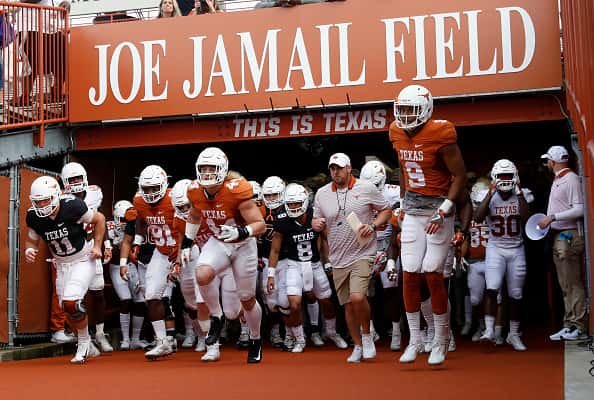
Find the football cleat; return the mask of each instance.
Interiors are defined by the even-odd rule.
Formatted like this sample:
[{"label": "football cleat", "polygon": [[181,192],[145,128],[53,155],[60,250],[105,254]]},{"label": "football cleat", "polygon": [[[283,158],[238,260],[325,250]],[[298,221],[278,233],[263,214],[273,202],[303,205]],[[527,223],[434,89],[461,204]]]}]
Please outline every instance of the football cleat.
[{"label": "football cleat", "polygon": [[250,339],[249,344],[248,352],[247,363],[251,364],[254,363],[260,363],[262,358],[262,340],[260,339]]},{"label": "football cleat", "polygon": [[295,343],[295,338],[291,335],[286,333],[285,338],[282,344],[282,350],[285,351],[291,351]]},{"label": "football cleat", "polygon": [[319,347],[324,346],[324,342],[318,332],[315,332],[311,334],[310,339],[314,346]]},{"label": "football cleat", "polygon": [[482,336],[484,332],[479,327],[476,331],[472,336],[471,341],[474,342],[478,342],[480,341]]},{"label": "football cleat", "polygon": [[77,351],[75,355],[71,360],[71,363],[77,364],[81,364],[85,362],[88,358],[93,357],[98,357],[100,354],[99,350],[97,349],[91,341],[86,342],[78,343],[77,347]]},{"label": "football cleat", "polygon": [[218,361],[220,358],[219,343],[215,343],[215,344],[208,346],[207,347],[206,353],[201,357],[201,360],[207,362],[211,362]]},{"label": "football cleat", "polygon": [[504,344],[505,342],[505,340],[502,335],[496,335],[495,338],[495,344],[496,346],[500,346]]},{"label": "football cleat", "polygon": [[56,343],[69,343],[76,342],[77,339],[74,335],[65,333],[64,329],[59,331],[57,331],[53,332],[51,338],[51,342]]},{"label": "football cleat", "polygon": [[304,342],[296,342],[291,351],[293,353],[300,353],[304,352],[305,346],[306,348],[306,343]]},{"label": "football cleat", "polygon": [[428,329],[424,331],[423,332],[423,336],[424,352],[428,353],[432,351],[433,344],[435,335],[435,330],[433,329]]},{"label": "football cleat", "polygon": [[237,347],[240,349],[247,349],[249,346],[249,331],[247,330],[243,331],[245,330],[242,329],[237,342]]},{"label": "football cleat", "polygon": [[460,332],[460,335],[465,336],[469,335],[471,331],[472,325],[473,324],[469,321],[466,321],[462,328]]},{"label": "football cleat", "polygon": [[348,364],[349,363],[360,363],[363,357],[363,350],[362,346],[356,345],[355,345],[351,354],[347,359]]},{"label": "football cleat", "polygon": [[409,343],[400,359],[399,360],[400,363],[411,363],[415,361],[418,354],[423,352],[424,350],[424,345],[421,343],[417,344],[411,343]]},{"label": "football cleat", "polygon": [[96,334],[95,336],[95,340],[100,351],[106,353],[113,352],[113,348],[107,339],[106,335],[104,333],[102,334]]},{"label": "football cleat", "polygon": [[363,359],[368,360],[368,359],[372,359],[376,357],[376,350],[372,334],[368,334],[370,335],[362,335],[362,351]]},{"label": "football cleat", "polygon": [[587,335],[583,334],[581,330],[577,328],[572,326],[566,333],[562,334],[562,339],[565,340],[570,341],[579,340],[583,340],[587,339]]},{"label": "football cleat", "polygon": [[145,353],[145,357],[150,360],[155,360],[161,357],[164,357],[172,354],[173,352],[169,339],[165,338],[163,339],[157,339],[156,346],[152,349]]},{"label": "football cleat", "polygon": [[177,352],[177,341],[175,337],[171,336],[167,336],[166,338],[169,343],[173,353]]},{"label": "football cleat", "polygon": [[428,360],[428,365],[438,365],[442,364],[445,360],[447,352],[448,344],[442,344],[436,341],[433,346],[430,354]]},{"label": "football cleat", "polygon": [[329,340],[333,341],[336,346],[337,347],[341,349],[345,349],[349,347],[346,341],[342,338],[340,334],[337,333],[333,335],[327,335],[326,338],[331,339]]},{"label": "football cleat", "polygon": [[195,335],[192,333],[190,334],[185,336],[185,337],[181,345],[182,348],[189,348],[193,347],[195,339],[196,339]]},{"label": "football cleat", "polygon": [[510,333],[507,337],[506,342],[512,346],[516,351],[526,351],[527,349],[525,345],[523,343],[518,335],[514,335]]},{"label": "football cleat", "polygon": [[130,349],[130,341],[128,340],[122,340],[120,343],[120,350],[122,351],[126,351]]},{"label": "football cleat", "polygon": [[390,350],[393,351],[399,351],[401,348],[401,335],[398,331],[398,333],[392,335],[390,346]]},{"label": "football cleat", "polygon": [[138,339],[133,339],[130,344],[130,349],[133,350],[142,349],[142,350],[146,349],[150,345],[147,341]]},{"label": "football cleat", "polygon": [[481,341],[487,341],[494,342],[495,340],[494,332],[492,330],[486,329],[483,334],[480,338]]},{"label": "football cleat", "polygon": [[203,336],[198,336],[196,341],[196,345],[194,351],[197,352],[205,352],[207,349],[205,342],[205,337]]},{"label": "football cleat", "polygon": [[456,350],[456,344],[453,332],[450,332],[450,334],[448,346],[448,352],[455,352]]},{"label": "football cleat", "polygon": [[223,321],[221,317],[211,317],[211,322],[210,329],[207,336],[205,340],[206,345],[209,346],[214,344],[218,342],[220,337],[223,326]]}]

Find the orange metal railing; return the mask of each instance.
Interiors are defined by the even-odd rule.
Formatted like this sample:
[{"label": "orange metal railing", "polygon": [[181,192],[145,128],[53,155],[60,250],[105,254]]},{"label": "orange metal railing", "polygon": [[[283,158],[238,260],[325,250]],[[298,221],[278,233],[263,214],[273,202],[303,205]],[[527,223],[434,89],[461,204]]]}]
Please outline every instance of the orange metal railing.
[{"label": "orange metal railing", "polygon": [[67,90],[68,86],[68,53],[67,48],[68,26],[68,13],[64,8],[42,6],[31,4],[0,2],[1,56],[0,130],[40,127],[36,139],[36,146],[44,147],[44,128],[46,124],[66,122],[68,118]]}]

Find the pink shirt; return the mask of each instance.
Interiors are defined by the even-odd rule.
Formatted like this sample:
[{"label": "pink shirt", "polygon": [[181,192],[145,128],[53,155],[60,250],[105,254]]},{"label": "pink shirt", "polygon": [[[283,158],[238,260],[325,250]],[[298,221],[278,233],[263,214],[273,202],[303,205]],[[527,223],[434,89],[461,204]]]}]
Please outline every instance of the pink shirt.
[{"label": "pink shirt", "polygon": [[[583,204],[583,196],[578,175],[574,171],[563,172],[567,170],[561,170],[556,175],[550,191],[547,215],[551,215],[571,209],[575,204]],[[557,230],[578,229],[578,222],[581,222],[582,218],[577,219],[553,221],[550,228]]]}]

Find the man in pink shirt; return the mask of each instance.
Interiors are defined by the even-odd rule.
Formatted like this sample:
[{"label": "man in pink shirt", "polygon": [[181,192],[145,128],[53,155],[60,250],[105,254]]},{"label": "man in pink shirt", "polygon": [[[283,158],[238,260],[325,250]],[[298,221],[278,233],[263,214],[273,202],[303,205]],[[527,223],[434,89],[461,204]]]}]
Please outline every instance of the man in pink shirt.
[{"label": "man in pink shirt", "polygon": [[552,146],[541,158],[546,161],[547,168],[555,174],[550,194],[547,215],[537,224],[542,230],[550,225],[553,236],[553,259],[556,266],[558,280],[563,293],[565,312],[563,329],[550,336],[550,340],[576,340],[585,338],[586,324],[586,306],[585,283],[582,271],[583,256],[585,247],[583,229],[584,200],[579,176],[568,167],[569,155],[566,149],[562,146]]}]

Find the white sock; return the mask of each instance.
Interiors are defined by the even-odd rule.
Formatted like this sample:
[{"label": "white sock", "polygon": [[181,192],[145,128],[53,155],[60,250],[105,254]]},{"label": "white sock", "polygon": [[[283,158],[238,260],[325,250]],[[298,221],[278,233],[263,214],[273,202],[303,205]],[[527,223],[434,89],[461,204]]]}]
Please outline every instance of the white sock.
[{"label": "white sock", "polygon": [[244,314],[247,324],[250,329],[250,339],[255,340],[260,339],[260,328],[262,316],[262,311],[260,306],[258,302],[255,302],[254,308],[253,306],[251,310],[244,309]]},{"label": "white sock", "polygon": [[519,331],[520,321],[510,321],[510,334],[513,335],[517,336],[519,335]]},{"label": "white sock", "polygon": [[200,326],[201,331],[207,334],[208,334],[211,324],[209,319],[205,320],[198,320],[199,328]]},{"label": "white sock", "polygon": [[140,335],[142,328],[144,320],[144,316],[140,316],[134,315],[132,318],[132,341],[136,341],[140,340]]},{"label": "white sock", "polygon": [[301,343],[305,343],[304,331],[303,330],[303,325],[299,325],[290,328],[295,338],[296,342]]},{"label": "white sock", "polygon": [[421,303],[421,311],[425,320],[427,325],[428,331],[434,331],[434,324],[432,307],[431,303],[431,299],[429,298]]},{"label": "white sock", "polygon": [[123,341],[129,341],[130,337],[130,314],[124,314],[120,313],[120,323]]},{"label": "white sock", "polygon": [[185,334],[186,337],[191,336],[194,334],[193,329],[192,319],[190,317],[188,313],[184,312],[183,314],[184,318]]},{"label": "white sock", "polygon": [[490,332],[494,332],[495,316],[487,315],[486,314],[484,318],[485,320],[485,327],[486,331]]},{"label": "white sock", "polygon": [[159,340],[164,340],[166,337],[166,332],[165,321],[163,320],[159,320],[157,321],[152,321],[152,325],[155,332],[156,338]]},{"label": "white sock", "polygon": [[319,304],[316,300],[316,302],[311,304],[307,303],[307,309],[310,322],[311,326],[318,326],[319,324],[319,312],[320,306],[319,308]]},{"label": "white sock", "polygon": [[332,337],[336,335],[336,320],[337,319],[334,318],[330,319],[326,319],[324,320],[325,326],[326,335]]},{"label": "white sock", "polygon": [[77,329],[78,335],[78,343],[83,343],[88,342],[90,341],[90,337],[88,329],[88,325],[86,325],[82,328]]},{"label": "white sock", "polygon": [[464,312],[465,318],[465,323],[470,324],[472,323],[472,305],[470,300],[470,296],[465,296],[464,301],[464,308],[465,314]]},{"label": "white sock", "polygon": [[242,322],[241,323],[241,333],[248,333],[249,335],[249,328],[247,324],[248,323]]},{"label": "white sock", "polygon": [[449,328],[449,313],[445,312],[447,313],[441,314],[433,314],[433,318],[435,322],[435,339],[437,343],[444,344],[448,344]]},{"label": "white sock", "polygon": [[502,328],[504,328],[500,325],[495,325],[494,331],[495,335],[495,337],[501,337],[502,333]]},{"label": "white sock", "polygon": [[392,322],[392,336],[399,336],[401,335],[400,328],[400,322]]},{"label": "white sock", "polygon": [[204,335],[203,331],[201,329],[200,324],[198,319],[194,319],[196,320],[192,320],[193,331],[195,336],[199,337],[203,337]]},{"label": "white sock", "polygon": [[417,311],[412,313],[406,312],[406,316],[408,321],[410,333],[410,344],[418,344],[422,343],[420,332],[420,312]]},{"label": "white sock", "polygon": [[211,283],[205,286],[200,285],[199,288],[203,298],[208,307],[211,316],[219,318],[223,315],[219,299],[219,290],[216,284],[216,280],[212,280]]},{"label": "white sock", "polygon": [[99,323],[101,324],[96,324],[96,335],[104,335],[104,323]]}]

